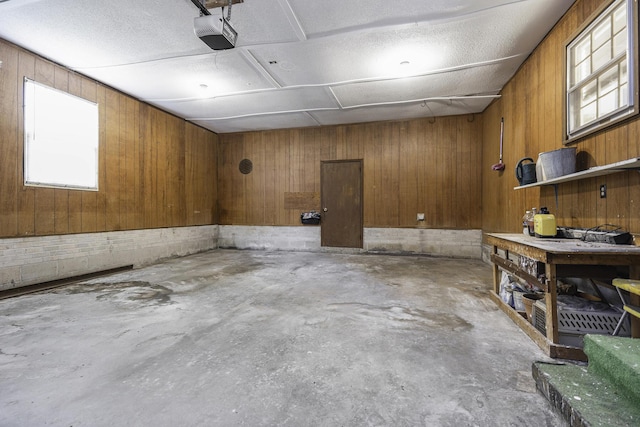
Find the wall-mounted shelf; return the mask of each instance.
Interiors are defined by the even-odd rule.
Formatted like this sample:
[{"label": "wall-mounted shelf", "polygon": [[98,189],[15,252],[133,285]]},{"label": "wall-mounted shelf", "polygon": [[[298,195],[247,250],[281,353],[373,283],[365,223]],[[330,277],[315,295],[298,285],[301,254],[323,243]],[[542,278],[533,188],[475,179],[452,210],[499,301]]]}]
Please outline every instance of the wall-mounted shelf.
[{"label": "wall-mounted shelf", "polygon": [[514,187],[514,189],[519,189],[530,188],[540,186],[551,185],[583,179],[611,174],[628,170],[640,169],[640,157],[638,157],[622,161],[601,166],[592,167],[586,170],[570,174],[544,181]]}]

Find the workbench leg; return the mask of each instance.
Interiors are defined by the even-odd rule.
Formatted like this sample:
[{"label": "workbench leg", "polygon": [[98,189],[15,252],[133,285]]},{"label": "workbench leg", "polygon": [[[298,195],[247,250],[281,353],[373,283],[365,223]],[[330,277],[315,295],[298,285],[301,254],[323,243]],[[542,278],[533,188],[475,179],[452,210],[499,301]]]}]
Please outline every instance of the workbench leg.
[{"label": "workbench leg", "polygon": [[559,342],[557,303],[557,289],[556,264],[545,264],[545,268],[547,284],[547,291],[545,295],[546,313],[546,331],[547,339],[553,343],[558,344]]},{"label": "workbench leg", "polygon": [[[494,293],[499,294],[500,292],[500,284],[501,278],[500,269],[499,269],[497,264],[493,262],[493,289]],[[493,248],[493,254],[496,255],[498,254],[498,247],[494,245]]]}]

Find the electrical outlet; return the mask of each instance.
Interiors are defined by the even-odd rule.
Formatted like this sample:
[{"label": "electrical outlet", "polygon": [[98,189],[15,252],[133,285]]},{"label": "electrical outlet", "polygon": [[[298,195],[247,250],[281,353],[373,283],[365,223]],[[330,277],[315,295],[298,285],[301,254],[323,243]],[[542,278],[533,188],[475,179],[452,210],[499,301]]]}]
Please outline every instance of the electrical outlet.
[{"label": "electrical outlet", "polygon": [[417,216],[417,221],[424,221],[425,219],[425,214],[423,213],[418,213]]},{"label": "electrical outlet", "polygon": [[607,191],[606,184],[602,184],[601,186],[600,184],[600,198],[606,198],[607,194],[606,195]]}]

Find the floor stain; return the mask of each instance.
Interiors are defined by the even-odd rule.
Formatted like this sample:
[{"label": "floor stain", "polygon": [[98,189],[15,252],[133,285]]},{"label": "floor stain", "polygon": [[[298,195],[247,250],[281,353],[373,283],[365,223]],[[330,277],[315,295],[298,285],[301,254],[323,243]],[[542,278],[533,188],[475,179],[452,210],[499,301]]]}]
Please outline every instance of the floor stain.
[{"label": "floor stain", "polygon": [[221,270],[222,274],[229,276],[245,274],[259,269],[263,266],[263,263],[253,262],[252,263],[242,264],[238,264],[226,266]]},{"label": "floor stain", "polygon": [[444,312],[429,312],[424,310],[407,307],[395,306],[378,306],[360,303],[335,303],[328,306],[329,309],[341,312],[349,316],[366,317],[381,319],[386,319],[397,326],[418,327],[433,327],[437,328],[450,329],[454,331],[463,331],[472,329],[473,325],[455,314]]},{"label": "floor stain", "polygon": [[73,294],[90,293],[97,292],[101,294],[95,297],[98,300],[122,300],[159,305],[168,304],[172,303],[171,298],[172,290],[164,286],[143,281],[124,281],[126,282],[103,283],[95,283],[75,285],[66,289],[66,293]]}]

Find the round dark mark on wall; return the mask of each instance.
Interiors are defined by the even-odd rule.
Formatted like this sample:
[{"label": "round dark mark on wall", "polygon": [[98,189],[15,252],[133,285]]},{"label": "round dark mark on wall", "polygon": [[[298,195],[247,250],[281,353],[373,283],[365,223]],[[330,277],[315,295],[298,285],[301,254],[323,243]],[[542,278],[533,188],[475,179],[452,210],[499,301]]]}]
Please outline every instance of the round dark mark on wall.
[{"label": "round dark mark on wall", "polygon": [[253,167],[252,161],[248,159],[244,159],[240,161],[239,165],[239,169],[242,174],[248,174],[252,171]]}]

